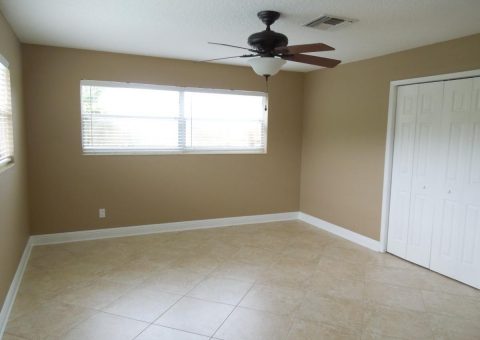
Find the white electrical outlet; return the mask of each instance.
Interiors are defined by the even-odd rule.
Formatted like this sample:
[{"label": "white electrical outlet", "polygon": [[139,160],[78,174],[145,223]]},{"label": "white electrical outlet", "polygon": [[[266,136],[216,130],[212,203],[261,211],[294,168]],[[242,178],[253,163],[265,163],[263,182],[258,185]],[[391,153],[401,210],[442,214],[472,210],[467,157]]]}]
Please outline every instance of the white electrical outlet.
[{"label": "white electrical outlet", "polygon": [[105,218],[106,216],[106,209],[104,208],[100,208],[99,211],[99,218]]}]

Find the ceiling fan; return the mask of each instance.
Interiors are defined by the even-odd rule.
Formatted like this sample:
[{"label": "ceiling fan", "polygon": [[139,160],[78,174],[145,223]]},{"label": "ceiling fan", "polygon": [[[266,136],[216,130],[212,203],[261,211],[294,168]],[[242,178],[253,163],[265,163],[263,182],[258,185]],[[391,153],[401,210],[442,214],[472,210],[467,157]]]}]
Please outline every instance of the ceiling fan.
[{"label": "ceiling fan", "polygon": [[229,57],[210,59],[204,61],[212,61],[236,58],[252,58],[247,61],[256,73],[267,78],[277,73],[287,60],[302,63],[330,68],[333,68],[342,61],[338,60],[303,54],[301,53],[328,51],[334,50],[334,48],[325,44],[321,43],[288,46],[288,38],[283,34],[271,30],[270,27],[280,16],[279,12],[268,10],[258,12],[257,17],[267,26],[265,30],[253,34],[248,37],[248,44],[252,47],[249,48],[220,43],[210,42],[208,44],[220,45],[247,50],[252,53]]}]

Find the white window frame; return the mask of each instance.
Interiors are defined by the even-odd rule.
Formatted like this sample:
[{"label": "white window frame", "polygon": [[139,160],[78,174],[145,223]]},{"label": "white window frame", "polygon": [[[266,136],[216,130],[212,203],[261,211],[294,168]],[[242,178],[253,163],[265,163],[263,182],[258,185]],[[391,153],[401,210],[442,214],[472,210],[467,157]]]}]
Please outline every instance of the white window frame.
[{"label": "white window frame", "polygon": [[14,153],[15,155],[14,138],[14,133],[13,108],[11,90],[11,77],[9,63],[6,58],[4,58],[0,53],[0,64],[1,64],[7,69],[9,73],[9,77],[8,82],[9,80],[10,98],[10,104],[11,126],[11,134],[12,141],[11,139],[12,147],[12,152],[10,156],[2,160],[0,160],[0,173],[7,169],[11,167],[15,164],[15,160]]},{"label": "white window frame", "polygon": [[[264,122],[263,126],[264,130],[264,147],[256,149],[231,149],[219,150],[204,148],[206,149],[195,149],[181,148],[177,150],[138,150],[132,149],[110,150],[85,150],[84,146],[83,125],[82,121],[83,115],[83,103],[81,95],[82,86],[97,86],[127,88],[175,91],[180,92],[181,98],[185,92],[195,92],[213,94],[246,95],[253,96],[260,96],[264,98],[263,104],[268,109],[268,94],[264,92],[239,90],[220,89],[184,87],[165,85],[149,84],[125,82],[90,80],[80,80],[80,86],[81,117],[81,144],[83,155],[91,155],[95,156],[100,155],[148,155],[203,154],[266,154],[268,142],[268,110],[264,110]],[[180,108],[181,114],[183,114],[183,104]]]}]

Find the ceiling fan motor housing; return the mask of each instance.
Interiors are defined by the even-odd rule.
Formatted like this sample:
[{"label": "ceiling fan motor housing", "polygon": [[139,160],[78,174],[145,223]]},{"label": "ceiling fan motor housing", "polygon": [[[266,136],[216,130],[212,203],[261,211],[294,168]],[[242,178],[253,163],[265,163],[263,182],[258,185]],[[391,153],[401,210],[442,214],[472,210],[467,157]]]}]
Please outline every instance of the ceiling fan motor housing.
[{"label": "ceiling fan motor housing", "polygon": [[280,13],[275,11],[260,11],[257,15],[260,20],[267,26],[266,30],[259,32],[253,34],[249,36],[248,40],[248,44],[255,49],[259,51],[261,56],[275,56],[274,49],[280,47],[286,47],[288,44],[288,38],[283,34],[276,32],[270,30],[270,26],[280,17]]},{"label": "ceiling fan motor housing", "polygon": [[283,34],[269,30],[265,30],[260,32],[255,33],[249,36],[248,40],[248,44],[255,49],[259,51],[262,56],[271,56],[275,55],[274,50],[279,47],[286,47],[288,44],[288,38]]}]

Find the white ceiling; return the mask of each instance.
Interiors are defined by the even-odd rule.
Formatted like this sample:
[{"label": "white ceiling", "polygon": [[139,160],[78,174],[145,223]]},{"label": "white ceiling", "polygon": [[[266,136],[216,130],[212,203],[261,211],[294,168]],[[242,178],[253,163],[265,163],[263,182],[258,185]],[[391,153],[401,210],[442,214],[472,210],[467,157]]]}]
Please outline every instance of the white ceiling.
[{"label": "white ceiling", "polygon": [[[256,16],[259,10],[276,10],[282,13],[281,18],[272,26],[273,30],[286,34],[291,44],[323,42],[335,47],[336,51],[322,53],[317,55],[340,59],[344,62],[359,60],[464,36],[480,32],[480,0],[202,0],[0,0],[0,9],[22,42],[46,45],[87,49],[192,60],[199,60],[243,54],[242,50],[206,44],[210,41],[246,46],[247,37],[252,33],[263,30],[264,26]],[[324,14],[328,14],[358,19],[356,23],[338,31],[322,31],[301,26]],[[299,71],[309,71],[317,68],[289,61],[284,69]],[[234,59],[223,63],[246,65],[246,59]]]}]

